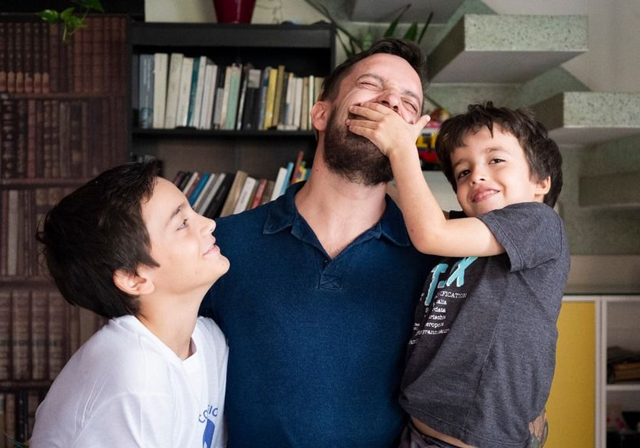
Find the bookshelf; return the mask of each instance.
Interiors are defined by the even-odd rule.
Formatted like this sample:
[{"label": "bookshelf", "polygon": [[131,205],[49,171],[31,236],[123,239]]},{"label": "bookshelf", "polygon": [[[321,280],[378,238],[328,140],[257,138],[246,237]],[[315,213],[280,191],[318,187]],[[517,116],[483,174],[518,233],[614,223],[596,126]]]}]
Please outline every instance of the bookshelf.
[{"label": "bookshelf", "polygon": [[[277,25],[148,23],[133,23],[131,30],[131,47],[132,55],[163,53],[180,53],[187,57],[207,57],[220,68],[235,64],[243,65],[249,63],[257,70],[284,65],[287,72],[291,72],[300,77],[324,77],[330,73],[335,64],[335,31],[332,25],[324,23],[309,25],[281,24]],[[315,139],[312,130],[196,129],[192,127],[179,127],[172,129],[142,129],[137,124],[135,111],[132,115],[132,153],[137,154],[146,154],[154,156],[163,161],[165,178],[173,179],[179,170],[234,173],[244,169],[251,177],[275,179],[279,168],[296,159],[299,150],[304,150],[305,161],[311,162],[315,148]],[[135,87],[131,99],[136,102]],[[134,73],[132,85],[137,78]]]},{"label": "bookshelf", "polygon": [[102,171],[127,160],[129,141],[128,76],[129,64],[128,51],[129,18],[123,15],[96,15],[87,17],[87,26],[73,36],[68,43],[63,43],[61,27],[46,24],[33,15],[0,14],[0,409],[1,447],[13,439],[23,442],[30,436],[36,409],[57,374],[77,348],[105,322],[98,316],[67,304],[49,279],[34,236],[46,212],[65,195]]}]

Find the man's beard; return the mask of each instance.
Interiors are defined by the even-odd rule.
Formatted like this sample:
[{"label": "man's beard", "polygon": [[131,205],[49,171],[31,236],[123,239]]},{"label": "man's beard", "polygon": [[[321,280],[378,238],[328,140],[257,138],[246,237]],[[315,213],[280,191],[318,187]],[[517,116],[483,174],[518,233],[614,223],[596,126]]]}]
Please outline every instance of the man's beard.
[{"label": "man's beard", "polygon": [[337,120],[337,110],[333,107],[331,113],[324,138],[324,160],[331,171],[343,177],[349,181],[367,186],[373,186],[391,181],[393,177],[391,166],[388,158],[367,138],[349,132],[345,123]]}]

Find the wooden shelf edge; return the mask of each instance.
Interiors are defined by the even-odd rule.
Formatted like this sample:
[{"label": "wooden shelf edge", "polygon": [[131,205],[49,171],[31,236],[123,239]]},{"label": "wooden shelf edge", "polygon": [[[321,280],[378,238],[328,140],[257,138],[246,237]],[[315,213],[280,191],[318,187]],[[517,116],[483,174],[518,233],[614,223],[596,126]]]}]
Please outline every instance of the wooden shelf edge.
[{"label": "wooden shelf edge", "polygon": [[0,380],[0,392],[9,392],[17,390],[34,389],[40,389],[49,388],[53,381],[49,380]]},{"label": "wooden shelf edge", "polygon": [[53,187],[62,186],[80,186],[92,179],[90,178],[75,178],[71,179],[67,178],[66,179],[54,178],[12,178],[8,179],[0,179],[0,186],[5,187],[42,187],[55,186]]},{"label": "wooden shelf edge", "polygon": [[191,137],[196,138],[246,138],[250,137],[305,138],[310,138],[314,137],[313,131],[289,131],[267,130],[247,131],[225,130],[201,130],[185,128],[175,129],[143,129],[137,128],[132,131],[133,136],[143,138],[168,138],[172,137],[177,138]]}]

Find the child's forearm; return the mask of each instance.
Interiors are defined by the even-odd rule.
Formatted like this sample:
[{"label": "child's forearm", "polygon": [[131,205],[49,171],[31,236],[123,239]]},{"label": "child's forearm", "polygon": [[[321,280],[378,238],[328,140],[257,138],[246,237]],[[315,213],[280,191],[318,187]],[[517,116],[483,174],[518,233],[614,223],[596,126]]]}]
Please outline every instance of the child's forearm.
[{"label": "child's forearm", "polygon": [[434,250],[437,247],[431,239],[436,234],[435,229],[442,228],[446,223],[446,219],[441,209],[424,178],[417,151],[396,151],[389,155],[399,197],[399,205],[402,211],[410,238],[415,247],[421,252],[435,254]]},{"label": "child's forearm", "polygon": [[393,172],[398,190],[399,202],[410,238],[416,249],[423,253],[444,256],[460,257],[469,256],[489,256],[504,253],[504,248],[500,245],[486,225],[476,218],[467,218],[452,220],[447,220],[429,187],[422,172],[417,152],[408,150],[395,151],[391,152],[390,159]]}]

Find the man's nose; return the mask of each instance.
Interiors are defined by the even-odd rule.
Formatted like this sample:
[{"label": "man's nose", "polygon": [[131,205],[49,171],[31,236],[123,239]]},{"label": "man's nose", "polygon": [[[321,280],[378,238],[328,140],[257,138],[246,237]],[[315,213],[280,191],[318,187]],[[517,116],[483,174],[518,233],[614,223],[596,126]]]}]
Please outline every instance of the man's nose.
[{"label": "man's nose", "polygon": [[399,107],[401,100],[399,96],[395,91],[391,90],[386,90],[379,96],[378,101],[379,103],[397,112],[399,111]]}]

